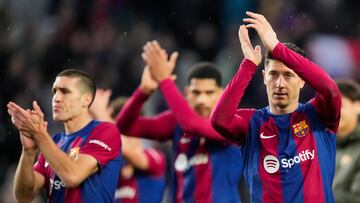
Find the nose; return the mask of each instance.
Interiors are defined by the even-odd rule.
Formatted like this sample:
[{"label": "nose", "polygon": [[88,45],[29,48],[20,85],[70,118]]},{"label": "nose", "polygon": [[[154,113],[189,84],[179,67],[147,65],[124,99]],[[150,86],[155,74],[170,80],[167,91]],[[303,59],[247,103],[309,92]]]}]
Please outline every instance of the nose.
[{"label": "nose", "polygon": [[276,83],[276,88],[280,88],[281,89],[285,87],[285,83],[286,83],[285,79],[283,75],[281,75],[277,78]]},{"label": "nose", "polygon": [[201,104],[205,104],[205,103],[207,99],[205,94],[200,94],[199,96],[198,94],[197,100],[196,100],[198,105]]},{"label": "nose", "polygon": [[53,97],[53,102],[55,102],[56,103],[61,101],[61,96],[58,92],[54,94]]}]

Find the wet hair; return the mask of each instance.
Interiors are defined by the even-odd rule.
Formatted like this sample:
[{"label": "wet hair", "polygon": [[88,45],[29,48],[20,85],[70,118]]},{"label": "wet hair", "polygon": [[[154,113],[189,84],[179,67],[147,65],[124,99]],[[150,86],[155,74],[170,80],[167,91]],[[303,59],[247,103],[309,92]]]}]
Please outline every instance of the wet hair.
[{"label": "wet hair", "polygon": [[353,80],[349,79],[345,80],[339,80],[336,82],[340,91],[342,95],[343,96],[350,99],[350,100],[354,102],[356,101],[360,101],[360,84]]},{"label": "wet hair", "polygon": [[96,84],[94,79],[87,73],[83,71],[75,69],[66,69],[58,74],[57,77],[62,77],[79,78],[79,81],[82,87],[84,88],[81,90],[85,93],[90,93],[92,97],[92,99],[89,106],[90,107],[94,99],[96,91]]},{"label": "wet hair", "polygon": [[217,85],[220,87],[222,86],[222,77],[217,65],[215,63],[207,62],[201,62],[192,66],[188,75],[188,84],[190,84],[191,80],[194,79],[213,79],[215,80]]},{"label": "wet hair", "polygon": [[[292,43],[283,43],[286,47],[295,52],[303,56],[303,57],[307,57],[307,55],[305,51],[300,48],[296,45]],[[265,54],[265,61],[264,63],[265,65],[266,68],[270,60],[275,59],[272,55],[271,51],[267,50]]]}]

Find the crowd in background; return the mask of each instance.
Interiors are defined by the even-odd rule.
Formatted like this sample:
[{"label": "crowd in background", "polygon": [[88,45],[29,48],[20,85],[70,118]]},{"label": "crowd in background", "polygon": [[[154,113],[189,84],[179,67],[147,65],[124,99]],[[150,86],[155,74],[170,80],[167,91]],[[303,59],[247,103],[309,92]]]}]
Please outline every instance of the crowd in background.
[{"label": "crowd in background", "polygon": [[[334,79],[349,78],[360,81],[360,12],[360,2],[356,0],[298,0],[290,1],[276,0],[272,1],[260,0],[211,0],[182,1],[164,0],[150,1],[136,0],[0,0],[0,174],[0,185],[12,179],[9,172],[18,161],[21,150],[21,144],[17,132],[10,123],[10,119],[6,111],[6,105],[11,99],[23,106],[29,106],[33,100],[37,100],[45,113],[49,123],[49,132],[55,132],[63,127],[51,121],[51,84],[57,73],[66,68],[75,68],[83,70],[95,77],[98,87],[112,89],[114,96],[129,96],[138,86],[144,63],[141,57],[142,48],[146,41],[157,39],[168,50],[180,52],[178,64],[176,68],[177,82],[180,88],[184,87],[188,68],[196,62],[207,60],[218,64],[224,77],[225,84],[234,74],[243,58],[238,39],[238,29],[246,10],[256,11],[266,16],[278,34],[281,42],[293,42],[306,50],[310,58],[321,65]],[[251,83],[243,100],[242,106],[261,107],[268,104],[260,71],[258,69],[256,78]],[[145,113],[152,114],[163,110],[167,107],[157,94],[150,102]],[[310,88],[306,87],[301,96],[301,101],[306,101],[314,94]],[[6,202],[7,195],[1,195],[0,202]],[[251,33],[254,40],[259,40],[255,34]],[[2,192],[8,191],[8,188],[3,188]]]}]

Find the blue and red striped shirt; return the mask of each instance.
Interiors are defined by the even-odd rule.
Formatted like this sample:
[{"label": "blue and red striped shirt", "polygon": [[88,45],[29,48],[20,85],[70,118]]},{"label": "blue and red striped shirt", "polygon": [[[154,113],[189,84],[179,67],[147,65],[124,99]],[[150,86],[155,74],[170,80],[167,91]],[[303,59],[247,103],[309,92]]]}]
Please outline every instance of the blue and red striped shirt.
[{"label": "blue and red striped shirt", "polygon": [[[160,203],[162,200],[165,187],[165,181],[164,176],[166,167],[164,155],[160,151],[153,149],[145,149],[144,151],[149,161],[149,167],[146,171],[132,168],[134,171],[127,178],[125,175],[121,175],[121,171],[120,172],[118,186],[115,193],[115,201],[113,202],[120,203]],[[128,165],[124,165],[121,170],[124,168],[129,166]]]},{"label": "blue and red striped shirt", "polygon": [[229,83],[215,108],[210,120],[215,128],[225,137],[242,145],[242,155],[244,163],[244,176],[250,190],[252,202],[333,202],[332,183],[335,166],[336,134],[340,116],[341,96],[335,82],[320,67],[279,43],[273,51],[272,56],[293,70],[306,82],[315,89],[317,93],[314,98],[305,104],[299,104],[296,110],[290,114],[275,115],[271,113],[268,107],[259,110],[251,109],[237,109],[246,88],[256,70],[256,65],[249,60],[245,59],[234,77]]},{"label": "blue and red striped shirt", "polygon": [[85,202],[87,203],[112,202],[114,197],[115,189],[117,184],[119,172],[122,160],[121,157],[121,143],[120,134],[116,126],[110,123],[96,121],[92,121],[80,130],[71,134],[60,133],[53,136],[53,139],[60,149],[74,159],[80,154],[86,154],[92,156],[97,160],[100,167],[98,171],[87,178],[76,188],[67,188],[46,160],[42,154],[39,154],[37,162],[34,165],[34,170],[44,176],[45,180],[45,187],[48,198],[48,202]]}]

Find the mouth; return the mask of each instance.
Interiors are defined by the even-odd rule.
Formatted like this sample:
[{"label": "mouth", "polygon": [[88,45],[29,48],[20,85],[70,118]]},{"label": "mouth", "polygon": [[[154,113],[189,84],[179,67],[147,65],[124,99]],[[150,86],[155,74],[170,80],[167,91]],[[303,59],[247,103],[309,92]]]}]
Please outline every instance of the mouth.
[{"label": "mouth", "polygon": [[288,96],[288,94],[284,92],[276,92],[272,95],[274,95],[275,99],[283,99]]}]

